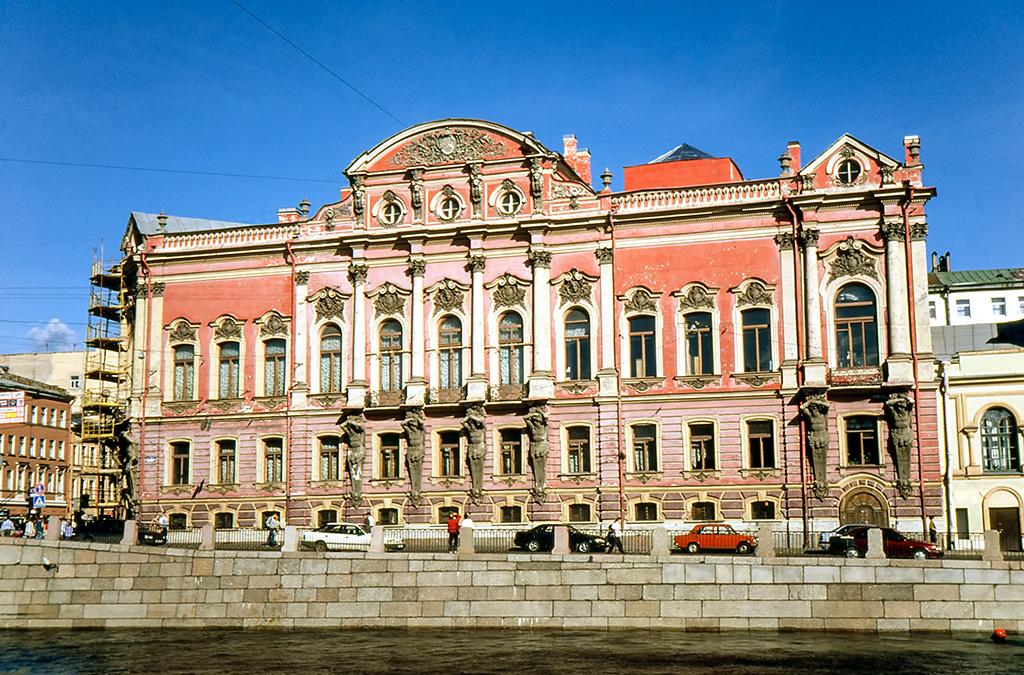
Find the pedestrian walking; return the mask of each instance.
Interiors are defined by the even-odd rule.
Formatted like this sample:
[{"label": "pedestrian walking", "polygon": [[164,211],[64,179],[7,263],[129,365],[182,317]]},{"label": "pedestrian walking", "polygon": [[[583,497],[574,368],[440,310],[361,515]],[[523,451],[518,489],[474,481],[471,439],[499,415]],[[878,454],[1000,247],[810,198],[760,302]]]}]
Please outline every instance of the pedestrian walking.
[{"label": "pedestrian walking", "polygon": [[448,553],[456,553],[458,549],[460,526],[461,517],[457,511],[453,511],[449,516],[447,523],[447,529],[449,538],[448,545]]},{"label": "pedestrian walking", "polygon": [[928,520],[928,534],[930,543],[937,544],[938,540],[938,534],[936,525],[934,521],[934,517],[930,516]]},{"label": "pedestrian walking", "polygon": [[35,525],[32,519],[29,519],[25,521],[22,537],[25,538],[34,538],[36,535],[36,530]]},{"label": "pedestrian walking", "polygon": [[266,520],[265,525],[268,531],[267,541],[265,545],[269,547],[277,547],[276,538],[276,530],[280,527],[280,523],[277,517],[276,513],[271,513],[270,517]]},{"label": "pedestrian walking", "polygon": [[617,548],[620,553],[624,553],[624,550],[621,538],[622,534],[622,516],[612,521],[609,527],[607,539],[609,547],[607,552],[611,553]]},{"label": "pedestrian walking", "polygon": [[15,525],[12,519],[8,515],[0,525],[0,536],[8,537],[12,536],[15,529]]}]

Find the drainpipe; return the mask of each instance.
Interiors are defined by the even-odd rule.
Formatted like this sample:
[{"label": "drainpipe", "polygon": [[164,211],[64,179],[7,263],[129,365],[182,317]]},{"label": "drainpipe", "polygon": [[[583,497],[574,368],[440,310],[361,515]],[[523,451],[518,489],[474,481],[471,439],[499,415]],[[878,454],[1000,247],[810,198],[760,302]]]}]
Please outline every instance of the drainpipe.
[{"label": "drainpipe", "polygon": [[137,453],[141,459],[139,463],[138,500],[138,507],[137,520],[142,514],[143,508],[146,422],[147,397],[149,389],[150,355],[150,341],[152,326],[152,286],[151,271],[146,260],[146,251],[141,251],[140,256],[140,267],[146,280],[146,294],[145,341],[143,345],[144,356],[143,363],[143,388],[141,396],[141,410],[138,449]]},{"label": "drainpipe", "polygon": [[952,500],[952,461],[949,442],[947,411],[947,405],[949,394],[949,377],[948,368],[951,362],[945,361],[940,361],[940,383],[942,418],[942,435],[944,443],[945,463],[945,470],[943,476],[943,484],[945,493],[947,540],[947,548],[951,548],[952,536],[952,526],[954,507]]},{"label": "drainpipe", "polygon": [[914,196],[914,189],[907,180],[904,184],[906,191],[906,197],[900,206],[902,212],[905,238],[905,257],[907,280],[907,298],[909,310],[910,335],[915,399],[914,413],[915,417],[915,437],[917,445],[918,477],[920,488],[920,511],[922,522],[922,532],[927,532],[927,518],[924,489],[923,461],[921,443],[921,429],[920,408],[921,404],[918,368],[918,355],[916,329],[916,305],[914,297],[913,266],[911,247],[911,237],[909,221],[909,212]]},{"label": "drainpipe", "polygon": [[[613,345],[615,358],[616,376],[616,411],[618,450],[616,454],[618,478],[619,518],[625,518],[625,485],[624,464],[625,452],[624,433],[622,417],[622,376],[619,322],[616,315],[613,301],[613,324],[614,330]],[[612,266],[612,279],[613,297],[616,290],[615,281],[615,233],[613,215],[616,207],[611,207],[607,216],[609,230],[611,238],[613,261]]]},{"label": "drainpipe", "polygon": [[[287,259],[290,266],[290,307],[293,315],[290,324],[290,362],[288,387],[290,388],[295,381],[296,357],[296,333],[298,317],[295,311],[295,284],[296,280],[295,257],[291,247],[292,239],[285,241]],[[286,439],[284,475],[285,484],[284,522],[289,525],[291,482],[292,427],[291,392],[287,390],[285,394],[286,404]]]},{"label": "drainpipe", "polygon": [[[801,258],[799,254],[798,231],[799,218],[787,195],[781,199],[791,215],[791,223],[794,251],[793,261],[794,269],[794,289],[796,300],[797,380],[798,388],[803,386],[803,356],[805,347],[803,343],[803,323],[805,311],[802,295],[802,281]],[[807,483],[807,461],[805,444],[806,434],[806,421],[803,414],[797,411],[800,431],[799,446],[801,481],[801,497],[803,534],[805,547],[809,545],[809,521]]]}]

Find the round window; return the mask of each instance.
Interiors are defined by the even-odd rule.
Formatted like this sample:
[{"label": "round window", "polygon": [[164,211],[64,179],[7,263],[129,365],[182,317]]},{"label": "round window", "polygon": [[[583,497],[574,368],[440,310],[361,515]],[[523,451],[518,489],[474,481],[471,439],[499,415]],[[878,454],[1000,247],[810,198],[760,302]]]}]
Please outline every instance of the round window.
[{"label": "round window", "polygon": [[845,159],[839,163],[836,173],[839,182],[846,184],[853,184],[860,177],[862,169],[860,163],[852,159]]},{"label": "round window", "polygon": [[381,222],[386,225],[394,225],[400,222],[402,215],[402,210],[400,206],[394,202],[390,202],[382,208],[380,218]]},{"label": "round window", "polygon": [[437,212],[439,217],[444,220],[451,220],[457,217],[461,208],[459,201],[453,197],[447,197],[440,204]]},{"label": "round window", "polygon": [[522,204],[522,200],[518,193],[512,191],[508,191],[501,196],[498,201],[498,211],[505,215],[513,215],[517,213]]}]

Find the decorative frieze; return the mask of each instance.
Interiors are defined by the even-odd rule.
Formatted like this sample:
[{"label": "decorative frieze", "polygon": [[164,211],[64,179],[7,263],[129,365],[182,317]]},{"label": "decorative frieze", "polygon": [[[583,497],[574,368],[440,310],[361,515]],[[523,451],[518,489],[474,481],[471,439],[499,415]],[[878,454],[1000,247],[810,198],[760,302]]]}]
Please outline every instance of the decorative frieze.
[{"label": "decorative frieze", "polygon": [[433,306],[435,315],[442,312],[455,311],[464,310],[465,294],[464,287],[457,282],[449,278],[446,278],[437,285],[432,297]]},{"label": "decorative frieze", "polygon": [[525,308],[526,284],[509,273],[506,273],[491,283],[492,289],[492,301],[495,307],[512,307],[519,306]]},{"label": "decorative frieze", "polygon": [[242,337],[242,325],[230,317],[226,317],[216,326],[214,334],[215,339],[238,339]]},{"label": "decorative frieze", "polygon": [[574,268],[564,275],[563,274],[559,288],[560,306],[581,302],[589,302],[591,299],[593,284],[593,280],[588,277],[577,269]]},{"label": "decorative frieze", "polygon": [[279,314],[273,313],[269,317],[260,327],[260,335],[263,337],[286,336],[288,333],[288,325]]},{"label": "decorative frieze", "polygon": [[709,289],[699,285],[692,285],[687,292],[679,297],[679,311],[683,312],[702,309],[708,309],[712,310],[715,308],[714,293],[709,293]]},{"label": "decorative frieze", "polygon": [[388,162],[391,166],[402,167],[417,165],[433,165],[500,157],[504,156],[510,151],[504,144],[481,131],[471,129],[446,127],[446,128],[422,135],[398,151]]},{"label": "decorative frieze", "polygon": [[336,289],[329,287],[325,287],[308,298],[313,301],[318,322],[319,321],[335,318],[342,319],[344,314],[344,295]]},{"label": "decorative frieze", "polygon": [[829,281],[846,276],[867,276],[878,280],[875,260],[863,251],[861,242],[848,235],[846,240],[838,246],[836,259],[831,263]]},{"label": "decorative frieze", "polygon": [[196,342],[197,336],[196,330],[187,321],[177,321],[169,335],[169,339],[172,344],[184,342]]},{"label": "decorative frieze", "polygon": [[693,389],[700,390],[711,384],[718,384],[721,380],[720,376],[714,375],[683,375],[673,378],[677,385],[688,387]]},{"label": "decorative frieze", "polygon": [[633,291],[629,298],[624,304],[624,310],[628,313],[657,313],[657,301],[650,292],[643,288],[638,288]]}]

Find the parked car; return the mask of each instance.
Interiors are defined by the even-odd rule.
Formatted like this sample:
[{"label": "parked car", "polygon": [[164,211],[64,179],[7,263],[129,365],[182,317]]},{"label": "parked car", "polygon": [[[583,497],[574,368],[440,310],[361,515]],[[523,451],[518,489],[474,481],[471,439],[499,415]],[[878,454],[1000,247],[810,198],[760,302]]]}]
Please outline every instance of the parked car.
[{"label": "parked car", "polygon": [[689,533],[676,536],[674,541],[677,547],[689,553],[694,554],[702,550],[719,550],[734,551],[739,554],[745,554],[753,552],[758,542],[757,537],[746,533],[739,532],[727,524],[701,524],[694,527]]},{"label": "parked car", "polygon": [[870,527],[870,525],[863,523],[858,524],[851,524],[843,525],[836,529],[829,532],[822,533],[819,538],[819,548],[825,550],[829,549],[832,537],[839,536],[847,536],[852,532],[857,529],[865,527]]},{"label": "parked car", "polygon": [[138,530],[138,540],[140,544],[162,545],[167,543],[167,536],[168,532],[167,528],[154,524],[148,524],[144,523],[139,525]]},{"label": "parked car", "polygon": [[[554,550],[555,524],[541,524],[529,530],[517,532],[514,538],[514,547],[532,552]],[[604,537],[588,534],[580,531],[570,525],[566,525],[568,530],[570,550],[582,553],[597,552],[605,552],[608,548],[608,541]]]},{"label": "parked car", "polygon": [[[301,532],[299,541],[300,545],[306,548],[312,548],[319,552],[324,552],[331,550],[366,551],[370,545],[371,535],[359,525],[346,523],[329,523],[315,530],[306,530]],[[384,540],[385,551],[392,551],[404,549],[404,543],[398,534],[385,529]]]},{"label": "parked car", "polygon": [[868,530],[877,529],[882,530],[883,548],[886,557],[909,557],[919,559],[943,557],[943,550],[934,544],[910,538],[891,528],[883,527],[876,528],[869,526],[863,526],[845,534],[832,537],[829,544],[829,553],[851,557],[863,557],[867,551]]}]

